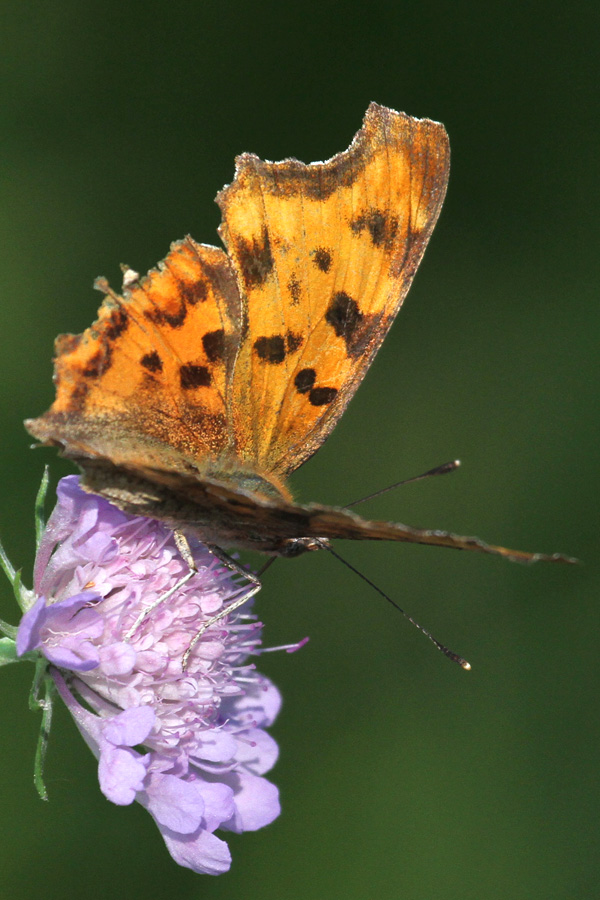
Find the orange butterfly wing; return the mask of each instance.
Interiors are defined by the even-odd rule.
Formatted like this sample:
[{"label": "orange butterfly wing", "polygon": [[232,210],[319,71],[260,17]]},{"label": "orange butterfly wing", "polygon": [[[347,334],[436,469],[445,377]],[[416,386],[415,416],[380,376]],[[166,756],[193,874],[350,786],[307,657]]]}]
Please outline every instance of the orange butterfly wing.
[{"label": "orange butterfly wing", "polygon": [[234,442],[225,402],[227,376],[239,339],[241,313],[239,297],[226,254],[216,248],[197,244],[190,238],[173,244],[167,259],[140,281],[130,269],[125,272],[123,297],[112,291],[104,279],[98,279],[95,286],[107,294],[96,323],[79,336],[62,335],[56,341],[55,380],[58,392],[51,410],[39,419],[26,422],[29,431],[43,441],[60,443],[69,457],[80,458],[101,456],[118,465],[139,464],[172,470],[189,469],[189,462],[231,451]]},{"label": "orange butterfly wing", "polygon": [[220,232],[235,269],[245,309],[245,334],[235,365],[228,402],[241,457],[257,469],[286,476],[313,454],[332,430],[368,368],[403,301],[438,216],[445,195],[449,168],[449,143],[443,125],[427,120],[418,120],[371,103],[362,126],[349,149],[325,163],[304,164],[294,160],[269,164],[248,153],[238,158],[235,181],[216,198],[224,214]]}]

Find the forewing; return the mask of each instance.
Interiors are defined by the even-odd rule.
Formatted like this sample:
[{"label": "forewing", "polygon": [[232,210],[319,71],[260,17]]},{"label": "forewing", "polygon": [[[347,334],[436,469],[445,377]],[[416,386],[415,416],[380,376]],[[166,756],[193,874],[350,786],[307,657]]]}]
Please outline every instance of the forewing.
[{"label": "forewing", "polygon": [[117,295],[102,278],[95,285],[106,294],[96,322],[81,335],[64,335],[57,338],[55,364],[56,399],[50,410],[40,418],[26,422],[28,430],[42,442],[59,444],[67,455],[77,459],[100,456],[118,465],[133,463],[171,469],[185,468],[189,459],[200,465],[204,458],[225,452],[233,446],[233,436],[226,418],[225,387],[239,341],[241,313],[239,296],[227,257],[221,249],[197,244],[189,238],[173,244],[166,259],[141,280],[130,270],[125,271],[123,295]]},{"label": "forewing", "polygon": [[319,448],[336,423],[367,370],[407,292],[437,218],[445,194],[449,167],[449,144],[443,125],[427,120],[419,120],[372,103],[350,148],[327,162],[306,165],[293,159],[271,164],[246,153],[237,160],[236,178],[217,198],[223,213],[221,234],[235,269],[244,305],[244,332],[228,395],[228,408],[234,421],[240,455],[257,468],[286,476]]}]

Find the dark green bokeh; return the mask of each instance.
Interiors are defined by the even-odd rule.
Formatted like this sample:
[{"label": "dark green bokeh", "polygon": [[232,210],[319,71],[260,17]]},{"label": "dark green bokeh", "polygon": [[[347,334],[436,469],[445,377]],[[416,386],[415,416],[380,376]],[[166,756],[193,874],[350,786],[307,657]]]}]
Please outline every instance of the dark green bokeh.
[{"label": "dark green bokeh", "polygon": [[[200,241],[215,242],[218,213],[211,198],[232,175],[234,154],[248,149],[268,158],[322,159],[346,147],[371,100],[445,122],[451,138],[453,163],[448,200],[409,299],[365,382],[328,444],[293,480],[300,499],[342,503],[458,455],[465,467],[453,477],[408,488],[369,504],[368,514],[471,533],[521,548],[570,552],[586,561],[582,568],[522,567],[499,560],[420,547],[339,545],[346,556],[473,665],[470,675],[453,666],[361,583],[324,554],[277,564],[267,577],[258,605],[271,644],[311,635],[311,643],[297,656],[269,656],[260,664],[281,687],[286,705],[274,730],[282,755],[272,777],[282,790],[283,815],[261,833],[232,838],[233,870],[219,879],[193,875],[172,863],[149,816],[139,808],[118,809],[101,798],[93,760],[63,709],[58,712],[48,760],[49,805],[37,801],[31,782],[37,720],[27,709],[28,667],[2,670],[0,896],[171,898],[386,898],[466,900],[590,898],[597,891],[597,486],[597,270],[598,212],[597,5],[581,3],[480,4],[469,2],[272,3],[59,3],[2,5],[0,221],[2,225],[0,398],[2,444],[0,529],[10,555],[30,573],[33,500],[44,462],[51,461],[54,479],[72,469],[49,451],[29,452],[22,419],[42,412],[52,399],[50,359],[53,336],[90,325],[101,297],[90,290],[93,277],[102,273],[118,284],[120,261],[144,271],[164,256],[171,241],[189,232]],[[16,619],[6,587],[1,615]]]}]

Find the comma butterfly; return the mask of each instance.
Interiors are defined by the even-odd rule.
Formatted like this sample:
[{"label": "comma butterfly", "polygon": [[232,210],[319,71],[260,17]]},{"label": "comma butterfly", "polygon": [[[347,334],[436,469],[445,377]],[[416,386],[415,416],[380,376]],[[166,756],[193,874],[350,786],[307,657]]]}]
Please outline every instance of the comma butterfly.
[{"label": "comma butterfly", "polygon": [[94,285],[106,295],[95,324],[81,335],[62,335],[57,339],[55,364],[56,400],[48,412],[25,425],[42,443],[56,445],[83,470],[82,485],[130,513],[162,519],[221,547],[234,545],[284,557],[324,546],[332,538],[406,541],[493,553],[519,560],[567,559],[511,550],[453,534],[363,519],[347,509],[294,503],[285,481],[326,440],[364,376],[405,297],[437,219],[445,195],[449,169],[449,142],[443,125],[371,104],[350,148],[327,161],[307,165],[293,159],[272,163],[247,153],[238,157],[234,181],[216,196],[224,218],[219,231],[226,251],[189,238],[173,243],[167,258],[144,278],[125,266],[121,296],[101,278]]}]

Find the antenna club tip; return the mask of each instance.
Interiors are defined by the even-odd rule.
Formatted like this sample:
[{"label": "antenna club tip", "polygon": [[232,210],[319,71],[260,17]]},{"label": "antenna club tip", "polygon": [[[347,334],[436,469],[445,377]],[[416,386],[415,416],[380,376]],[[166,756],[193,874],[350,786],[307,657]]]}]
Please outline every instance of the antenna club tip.
[{"label": "antenna club tip", "polygon": [[472,667],[470,663],[465,659],[457,654],[451,651],[446,647],[434,641],[440,650],[450,659],[454,662],[458,664],[462,669],[466,671],[470,671]]},{"label": "antenna club tip", "polygon": [[454,467],[458,468],[459,467],[461,466],[461,460],[459,459],[455,459],[453,462]]}]

